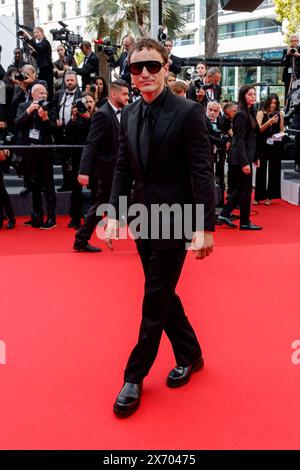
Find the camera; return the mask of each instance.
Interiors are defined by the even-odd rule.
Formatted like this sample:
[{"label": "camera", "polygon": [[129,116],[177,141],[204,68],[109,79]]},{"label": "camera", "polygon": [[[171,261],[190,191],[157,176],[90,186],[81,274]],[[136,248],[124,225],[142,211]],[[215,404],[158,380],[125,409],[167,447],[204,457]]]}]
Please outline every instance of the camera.
[{"label": "camera", "polygon": [[94,41],[96,45],[97,43],[98,52],[102,52],[106,55],[110,66],[113,67],[114,65],[114,55],[116,55],[117,51],[117,49],[122,47],[120,45],[112,44],[109,38],[107,39],[98,39]]},{"label": "camera", "polygon": [[57,22],[63,27],[60,29],[51,29],[50,32],[52,35],[54,41],[60,41],[65,48],[66,52],[66,56],[69,61],[69,65],[72,65],[72,59],[74,55],[76,47],[80,46],[84,38],[78,34],[76,34],[72,31],[71,31],[66,27],[69,26],[62,21]]},{"label": "camera", "polygon": [[37,102],[41,108],[45,111],[50,111],[53,107],[52,103],[51,102],[47,102],[45,99],[41,99],[37,101]]},{"label": "camera", "polygon": [[206,90],[214,88],[214,84],[212,83],[207,84],[203,84],[202,80],[198,75],[194,80],[195,88],[198,90],[202,89],[202,90],[206,91]]},{"label": "camera", "polygon": [[95,83],[91,83],[90,87],[90,91],[91,93],[95,93],[97,89],[97,87]]},{"label": "camera", "polygon": [[84,98],[77,98],[73,103],[72,107],[77,109],[79,115],[80,114],[85,114],[87,110],[87,108],[85,104],[86,103],[86,99]]},{"label": "camera", "polygon": [[291,56],[292,55],[296,53],[296,52],[300,53],[300,46],[296,48],[291,48],[290,51]]},{"label": "camera", "polygon": [[13,74],[12,78],[15,80],[22,82],[23,82],[29,78],[28,75],[21,72],[16,72],[18,73]]}]

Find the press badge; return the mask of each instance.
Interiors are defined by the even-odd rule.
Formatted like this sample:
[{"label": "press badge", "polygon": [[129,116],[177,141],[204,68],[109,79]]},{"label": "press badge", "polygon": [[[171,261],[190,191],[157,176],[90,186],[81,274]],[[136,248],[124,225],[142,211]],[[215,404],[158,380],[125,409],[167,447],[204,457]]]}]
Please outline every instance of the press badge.
[{"label": "press badge", "polygon": [[29,134],[29,138],[33,140],[37,140],[37,142],[40,138],[40,131],[37,129],[30,129]]},{"label": "press badge", "polygon": [[290,68],[289,66],[288,70],[288,74],[292,74],[293,71],[291,66]]}]

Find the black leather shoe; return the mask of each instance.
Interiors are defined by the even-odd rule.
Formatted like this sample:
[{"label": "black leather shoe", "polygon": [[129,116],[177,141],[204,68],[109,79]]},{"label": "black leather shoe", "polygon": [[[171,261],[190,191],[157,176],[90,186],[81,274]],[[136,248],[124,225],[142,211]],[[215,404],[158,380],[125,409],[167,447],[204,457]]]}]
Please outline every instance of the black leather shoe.
[{"label": "black leather shoe", "polygon": [[12,229],[14,228],[16,224],[16,220],[15,217],[11,217],[6,225],[6,229]]},{"label": "black leather shoe", "polygon": [[68,225],[68,228],[72,228],[76,230],[78,230],[79,229],[81,225],[81,221],[80,220],[72,219],[71,220]]},{"label": "black leather shoe", "polygon": [[172,369],[168,375],[166,382],[167,386],[174,388],[182,386],[186,384],[190,379],[192,373],[199,370],[203,368],[204,364],[204,361],[202,357],[190,365],[185,367],[179,366],[178,365],[173,369]]},{"label": "black leather shoe", "polygon": [[125,417],[129,416],[135,412],[139,408],[142,391],[142,383],[138,384],[134,384],[125,382],[123,387],[118,396],[115,402],[113,407],[114,413],[120,417]]},{"label": "black leather shoe", "polygon": [[229,217],[224,217],[226,216],[219,215],[218,218],[219,221],[231,228],[237,228],[237,225],[233,224],[230,219]]},{"label": "black leather shoe", "polygon": [[29,227],[40,228],[43,223],[43,219],[41,218],[34,217],[30,219],[26,221],[25,221],[23,225],[27,227]]},{"label": "black leather shoe", "polygon": [[240,219],[240,217],[236,215],[230,215],[229,220],[231,221],[235,221]]},{"label": "black leather shoe", "polygon": [[240,225],[240,230],[261,230],[264,228],[260,226],[258,226],[250,222],[249,224],[244,224]]},{"label": "black leather shoe", "polygon": [[45,230],[51,229],[56,227],[57,223],[56,225],[56,220],[54,219],[47,219],[47,221],[40,226],[40,229]]},{"label": "black leather shoe", "polygon": [[73,248],[75,251],[82,252],[92,253],[101,252],[102,250],[101,248],[92,246],[92,245],[87,242],[81,242],[76,240],[74,243]]}]

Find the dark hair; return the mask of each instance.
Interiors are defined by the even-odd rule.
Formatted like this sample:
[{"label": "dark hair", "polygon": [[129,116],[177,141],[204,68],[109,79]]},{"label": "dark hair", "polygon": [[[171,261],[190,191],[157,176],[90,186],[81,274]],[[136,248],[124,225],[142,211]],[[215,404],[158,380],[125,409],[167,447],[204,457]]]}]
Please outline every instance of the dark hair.
[{"label": "dark hair", "polygon": [[125,80],[119,79],[118,79],[114,81],[110,84],[110,89],[115,89],[119,88],[118,89],[122,87],[127,87],[125,88],[129,89],[129,85],[128,84]]},{"label": "dark hair", "polygon": [[80,47],[82,50],[83,45],[84,46],[88,48],[91,49],[92,46],[90,42],[85,40],[85,41],[82,42]]},{"label": "dark hair", "polygon": [[102,80],[103,86],[103,91],[101,92],[101,96],[99,96],[99,90],[98,93],[98,98],[97,96],[98,100],[100,98],[107,97],[108,95],[108,86],[105,79],[101,76],[97,76],[95,80],[97,83],[97,80]]},{"label": "dark hair", "polygon": [[128,63],[130,63],[131,56],[133,52],[138,51],[142,51],[142,49],[147,48],[148,50],[153,49],[154,49],[159,52],[162,57],[164,62],[168,64],[168,53],[165,47],[159,42],[153,39],[149,38],[142,38],[133,45],[130,49],[128,55]]},{"label": "dark hair", "polygon": [[252,89],[255,90],[255,88],[251,85],[245,85],[240,88],[239,92],[238,103],[238,107],[237,111],[241,111],[242,112],[248,117],[251,127],[254,128],[257,126],[257,123],[255,115],[254,106],[251,106],[249,109],[246,99],[245,95]]},{"label": "dark hair", "polygon": [[263,110],[266,111],[267,111],[270,109],[270,105],[272,100],[276,100],[276,106],[275,110],[278,111],[280,110],[280,104],[278,95],[276,93],[272,93],[270,94],[269,94],[264,104]]}]

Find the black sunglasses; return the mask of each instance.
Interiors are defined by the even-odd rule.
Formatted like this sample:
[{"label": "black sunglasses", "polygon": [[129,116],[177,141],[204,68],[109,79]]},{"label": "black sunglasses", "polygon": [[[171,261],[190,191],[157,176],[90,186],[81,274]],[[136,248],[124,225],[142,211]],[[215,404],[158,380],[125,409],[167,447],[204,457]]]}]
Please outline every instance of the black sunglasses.
[{"label": "black sunglasses", "polygon": [[142,73],[144,66],[147,69],[149,73],[154,74],[158,73],[165,64],[158,61],[152,60],[154,61],[148,61],[134,62],[129,64],[129,72],[133,75],[138,75]]}]

